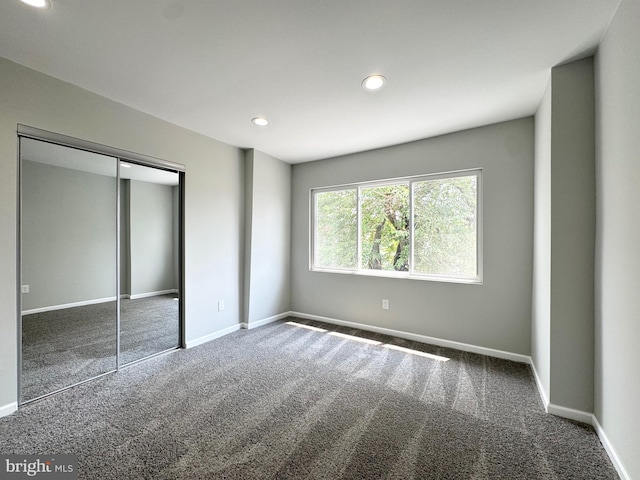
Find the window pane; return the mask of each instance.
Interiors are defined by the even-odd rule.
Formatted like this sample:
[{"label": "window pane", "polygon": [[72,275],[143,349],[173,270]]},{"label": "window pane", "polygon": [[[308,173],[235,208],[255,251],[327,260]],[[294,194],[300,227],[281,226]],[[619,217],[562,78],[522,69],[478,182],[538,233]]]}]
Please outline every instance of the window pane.
[{"label": "window pane", "polygon": [[477,276],[477,175],[452,178],[445,178],[423,181],[414,183],[414,269],[414,273],[444,275],[454,277],[472,278]]},{"label": "window pane", "polygon": [[314,267],[355,269],[357,265],[357,189],[352,189],[315,193],[316,218],[315,223],[315,235],[314,246],[315,250]]},{"label": "window pane", "polygon": [[365,269],[395,271],[408,271],[409,255],[409,186],[405,184],[390,185],[360,188],[361,224],[361,268]]}]

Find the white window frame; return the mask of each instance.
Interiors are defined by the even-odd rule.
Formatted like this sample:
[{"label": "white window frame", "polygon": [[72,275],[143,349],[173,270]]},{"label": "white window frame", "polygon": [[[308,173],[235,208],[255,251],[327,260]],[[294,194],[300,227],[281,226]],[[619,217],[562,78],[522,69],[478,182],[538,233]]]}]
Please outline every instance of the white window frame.
[{"label": "white window frame", "polygon": [[[431,281],[468,284],[483,284],[483,185],[482,168],[471,169],[388,179],[370,182],[362,182],[310,189],[309,230],[309,270],[315,272],[335,273]],[[458,277],[435,274],[414,273],[414,237],[413,233],[414,203],[413,199],[415,183],[446,178],[456,178],[475,175],[477,179],[476,186],[476,277]],[[409,211],[409,230],[410,234],[409,251],[409,272],[404,272],[366,269],[362,268],[361,241],[361,188],[376,187],[399,184],[408,184],[410,190]],[[316,251],[316,223],[317,215],[316,194],[342,190],[356,190],[357,226],[356,252],[357,256],[357,266],[353,269],[323,267],[315,265]]]}]

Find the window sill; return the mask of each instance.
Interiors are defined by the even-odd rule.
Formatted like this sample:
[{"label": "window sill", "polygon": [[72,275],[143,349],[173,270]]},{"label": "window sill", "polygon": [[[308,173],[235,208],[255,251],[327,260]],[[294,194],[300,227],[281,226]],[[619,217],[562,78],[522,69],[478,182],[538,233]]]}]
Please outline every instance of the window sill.
[{"label": "window sill", "polygon": [[412,274],[408,272],[397,272],[374,270],[348,270],[312,267],[311,266],[310,271],[315,272],[337,274],[341,274],[361,276],[403,279],[425,281],[444,283],[453,283],[475,285],[482,285],[483,281],[481,277],[475,278],[460,278],[436,275],[428,275]]}]

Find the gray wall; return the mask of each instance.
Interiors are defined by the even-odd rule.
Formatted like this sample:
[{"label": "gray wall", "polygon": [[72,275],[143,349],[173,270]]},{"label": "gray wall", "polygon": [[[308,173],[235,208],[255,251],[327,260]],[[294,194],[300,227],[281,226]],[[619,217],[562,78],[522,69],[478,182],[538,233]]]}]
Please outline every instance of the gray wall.
[{"label": "gray wall", "polygon": [[[23,295],[23,311],[33,309],[111,298],[116,299],[116,185],[115,178],[23,160],[22,167],[22,248],[23,266],[21,283],[30,285],[30,293]],[[113,171],[116,171],[116,159],[108,158],[113,164]]]},{"label": "gray wall", "polygon": [[291,195],[291,166],[259,151],[251,149],[246,152],[246,223],[245,254],[245,321],[248,325],[290,311]]},{"label": "gray wall", "polygon": [[584,412],[593,412],[594,317],[593,304],[595,221],[595,125],[593,71],[593,57],[584,59],[553,68],[545,94],[536,114],[536,154],[534,274],[532,321],[532,357],[547,403]]},{"label": "gray wall", "polygon": [[595,305],[596,364],[595,387],[595,413],[608,438],[628,471],[629,478],[640,479],[640,416],[637,409],[640,404],[640,384],[638,373],[640,362],[640,249],[640,224],[637,219],[640,203],[640,30],[637,25],[640,18],[640,3],[636,0],[623,0],[596,54],[596,108],[597,128],[596,143],[597,203]]},{"label": "gray wall", "polygon": [[129,205],[130,209],[129,215],[130,221],[129,227],[130,235],[130,273],[131,295],[134,297],[155,292],[177,289],[178,285],[175,280],[174,261],[174,229],[177,219],[174,214],[174,195],[172,186],[152,183],[142,181],[130,180],[130,186]]},{"label": "gray wall", "polygon": [[[241,320],[242,275],[243,201],[244,176],[243,151],[176,126],[6,60],[0,59],[0,157],[3,173],[0,180],[0,321],[0,409],[17,401],[17,340],[16,245],[18,155],[16,130],[19,123],[130,151],[184,164],[187,170],[186,189],[186,336],[188,342],[215,334],[226,328],[237,326]],[[226,311],[217,313],[217,299],[225,299]]]},{"label": "gray wall", "polygon": [[[115,298],[116,218],[116,178],[22,160],[22,283],[30,285],[30,293],[22,296],[22,311]],[[121,205],[121,292],[135,296],[178,288],[175,269],[177,212],[174,191],[177,187],[132,180],[122,180],[120,193]],[[104,157],[112,162],[115,175],[116,158]]]},{"label": "gray wall", "polygon": [[595,126],[593,72],[593,57],[552,68],[551,212],[551,372],[549,401],[553,404],[588,412],[593,412],[593,282],[595,230]]},{"label": "gray wall", "polygon": [[[530,354],[533,227],[533,174],[534,126],[532,117],[411,143],[327,160],[293,165],[292,212],[292,307],[294,311],[450,340],[525,355]],[[483,167],[484,257],[484,285],[474,285],[314,272],[309,271],[309,190],[313,188],[355,182],[465,169]],[[390,310],[381,310],[382,298],[390,300]]]}]

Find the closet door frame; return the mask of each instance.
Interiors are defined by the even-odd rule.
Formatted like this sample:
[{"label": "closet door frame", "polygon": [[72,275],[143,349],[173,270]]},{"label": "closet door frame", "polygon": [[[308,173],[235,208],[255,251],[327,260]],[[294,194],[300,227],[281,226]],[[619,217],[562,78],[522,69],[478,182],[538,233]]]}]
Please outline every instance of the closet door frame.
[{"label": "closet door frame", "polygon": [[[184,254],[185,248],[184,235],[185,165],[96,143],[24,125],[18,123],[17,130],[18,152],[18,168],[17,254],[16,258],[17,266],[16,290],[17,294],[17,333],[18,371],[17,380],[18,404],[22,405],[48,396],[114,372],[149,358],[166,353],[166,350],[121,366],[120,355],[120,348],[121,266],[121,248],[120,233],[121,229],[120,162],[132,163],[177,173],[179,177],[178,240],[178,266],[179,312],[178,344],[176,348],[185,348],[185,270]],[[46,393],[35,398],[24,400],[22,394],[22,298],[21,290],[22,280],[22,209],[21,201],[22,169],[21,138],[26,138],[112,157],[117,161],[116,178],[116,244],[116,368],[98,375],[54,391]]]}]

